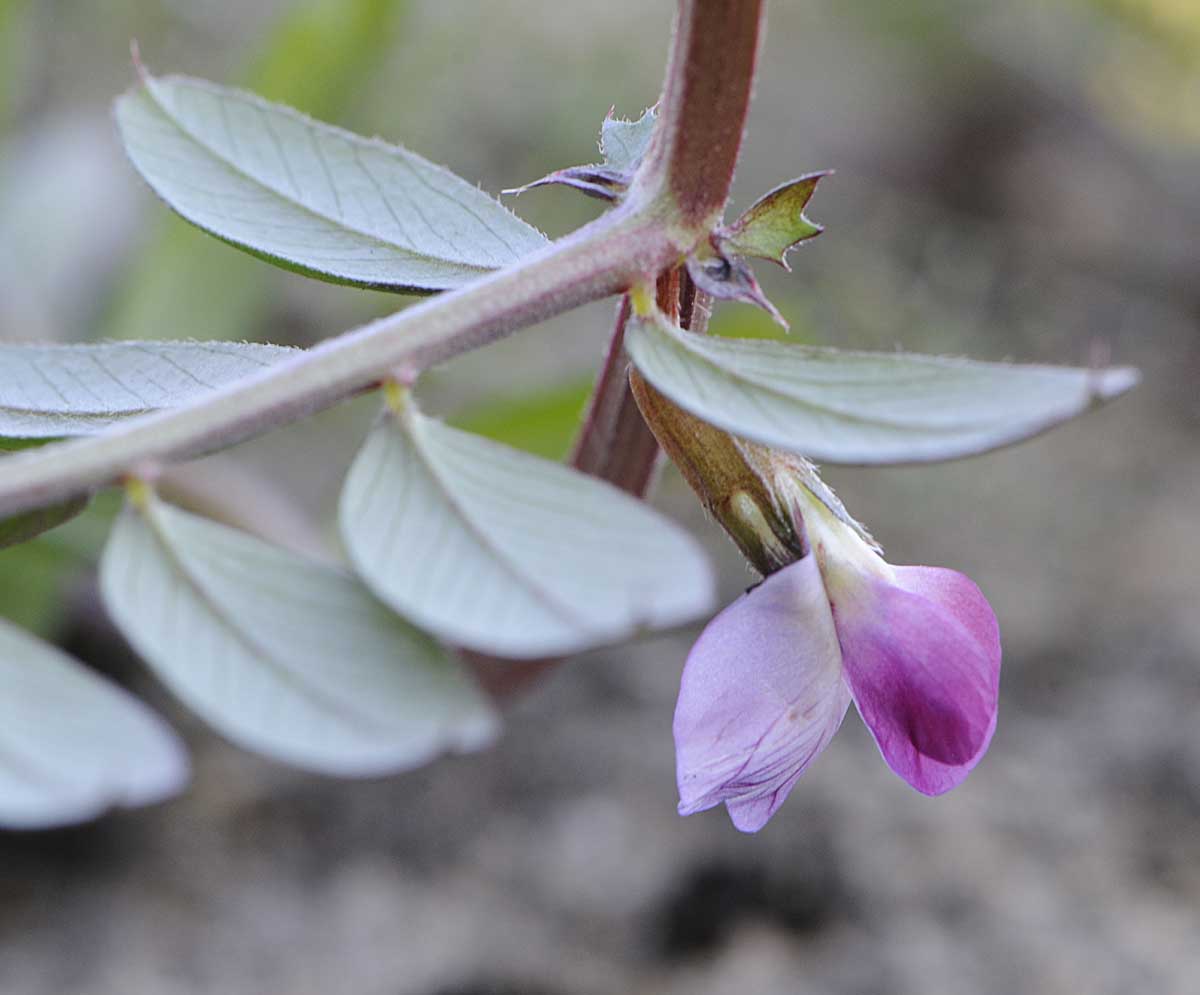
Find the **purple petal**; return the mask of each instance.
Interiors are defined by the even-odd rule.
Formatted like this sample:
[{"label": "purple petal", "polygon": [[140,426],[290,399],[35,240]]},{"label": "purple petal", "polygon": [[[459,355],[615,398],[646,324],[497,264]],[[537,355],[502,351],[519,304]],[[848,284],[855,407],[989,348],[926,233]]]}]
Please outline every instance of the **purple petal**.
[{"label": "purple petal", "polygon": [[689,655],[683,675],[674,723],[681,814],[688,815],[724,802],[737,829],[755,833],[769,820],[812,759],[824,748],[840,724],[851,699],[842,675],[839,649],[828,600],[814,556],[809,556],[783,569],[728,607],[707,626]]},{"label": "purple petal", "polygon": [[894,584],[873,578],[863,596],[833,607],[848,682],[858,708],[890,768],[920,792],[930,795],[942,794],[961,783],[986,750],[996,726],[1001,651],[996,616],[972,580],[952,570],[926,567],[897,567]]}]

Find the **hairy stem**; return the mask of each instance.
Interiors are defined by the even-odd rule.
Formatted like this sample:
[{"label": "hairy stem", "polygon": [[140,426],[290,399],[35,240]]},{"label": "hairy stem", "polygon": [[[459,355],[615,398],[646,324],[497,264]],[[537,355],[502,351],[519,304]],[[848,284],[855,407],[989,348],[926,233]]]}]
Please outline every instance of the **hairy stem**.
[{"label": "hairy stem", "polygon": [[712,227],[723,211],[742,143],[766,12],[762,0],[681,0],[672,52],[662,97],[660,125],[648,157],[644,176],[663,175],[683,224],[698,231]]},{"label": "hairy stem", "polygon": [[623,295],[618,305],[613,330],[608,343],[603,364],[589,399],[583,422],[576,438],[569,461],[573,467],[589,474],[600,475],[613,447],[614,427],[621,376],[625,362],[623,353],[624,329],[631,312],[629,295]]},{"label": "hairy stem", "polygon": [[624,332],[630,313],[630,299],[626,295],[621,301],[604,363],[591,399],[571,460],[572,465],[581,471],[605,480],[636,496],[644,496],[648,491],[658,454],[657,442],[647,428],[629,391],[627,378],[628,360],[624,347]]},{"label": "hairy stem", "polygon": [[0,517],[63,500],[158,462],[192,457],[233,444],[316,411],[379,383],[391,370],[406,376],[581,304],[626,290],[632,283],[675,263],[680,251],[657,220],[650,220],[631,203],[626,209],[614,211],[530,257],[459,290],[435,297],[328,341],[303,354],[180,407],[145,417],[105,433],[7,457],[0,466]]}]

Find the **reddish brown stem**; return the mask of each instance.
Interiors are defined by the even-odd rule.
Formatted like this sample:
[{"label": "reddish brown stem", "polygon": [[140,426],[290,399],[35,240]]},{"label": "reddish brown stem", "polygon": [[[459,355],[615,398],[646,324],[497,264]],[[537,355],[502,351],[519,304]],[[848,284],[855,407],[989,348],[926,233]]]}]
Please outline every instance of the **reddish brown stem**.
[{"label": "reddish brown stem", "polygon": [[[634,401],[628,385],[628,358],[624,349],[625,328],[630,315],[630,299],[625,295],[620,303],[602,370],[597,380],[571,460],[572,465],[581,471],[605,480],[636,496],[644,496],[649,489],[659,450]],[[659,276],[657,283],[657,302],[660,309],[674,317],[678,316],[680,304],[681,269],[675,268]]]},{"label": "reddish brown stem", "polygon": [[[699,229],[716,221],[724,208],[741,144],[753,81],[763,19],[762,0],[681,0],[661,106],[662,116],[654,147],[634,184],[666,181],[687,225]],[[605,361],[593,393],[571,461],[576,468],[612,483],[633,494],[643,497],[650,484],[660,449],[633,397],[623,337],[630,312],[628,296],[620,304]],[[555,669],[561,659],[513,661],[471,652],[464,653],[483,685],[496,699],[506,699],[528,688]],[[708,303],[681,267],[675,266],[658,275],[656,286],[658,308],[685,327],[703,332],[707,325]]]},{"label": "reddish brown stem", "polygon": [[662,100],[662,119],[646,169],[648,175],[663,173],[685,223],[701,228],[713,224],[724,210],[744,133],[765,15],[762,0],[681,0],[672,54]]},{"label": "reddish brown stem", "polygon": [[657,443],[646,427],[628,391],[627,380],[628,361],[624,349],[624,331],[630,312],[629,298],[625,296],[621,300],[603,366],[595,386],[571,459],[571,464],[581,471],[608,481],[639,498],[648,491],[658,453]]}]

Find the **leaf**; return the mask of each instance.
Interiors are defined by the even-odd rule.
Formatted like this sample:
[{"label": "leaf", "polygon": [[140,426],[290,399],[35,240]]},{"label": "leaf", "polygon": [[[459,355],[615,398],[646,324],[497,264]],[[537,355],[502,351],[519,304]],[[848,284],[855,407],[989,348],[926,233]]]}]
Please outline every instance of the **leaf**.
[{"label": "leaf", "polygon": [[247,93],[184,77],[145,77],[142,86],[118,99],[116,114],[128,155],[151,187],[181,215],[205,231],[278,265],[334,282],[394,291],[432,291],[459,286],[490,270],[500,268],[548,244],[544,236],[474,186],[403,148],[353,135]]},{"label": "leaf", "polygon": [[88,345],[0,345],[0,436],[23,438],[51,438],[95,433],[126,419],[185,402],[254,373],[299,351],[291,348],[247,343],[131,342]]},{"label": "leaf", "polygon": [[849,352],[766,341],[720,339],[690,334],[657,319],[631,321],[626,343],[632,359],[647,380],[687,411],[733,434],[770,446],[834,463],[869,464],[936,461],[979,453],[1031,437],[1122,393],[1137,384],[1140,375],[1132,368],[1089,369],[989,363],[898,353]]},{"label": "leaf", "polygon": [[351,469],[341,501],[341,529],[352,560],[368,584],[397,611],[446,640],[483,652],[521,658],[566,654],[631,636],[640,629],[680,624],[708,611],[713,599],[713,579],[705,557],[691,536],[647,506],[612,486],[578,472],[449,427],[419,414],[410,401],[399,415],[389,414],[373,431]]},{"label": "leaf", "polygon": [[636,170],[645,154],[657,123],[657,111],[655,106],[645,110],[639,119],[633,121],[616,118],[610,113],[601,125],[600,147],[606,166],[613,170],[630,175]]},{"label": "leaf", "polygon": [[628,179],[626,175],[595,164],[590,164],[559,169],[536,180],[518,187],[503,190],[502,193],[508,195],[519,195],[536,188],[551,185],[562,185],[570,187],[590,197],[611,202],[617,201],[628,185]]},{"label": "leaf", "polygon": [[497,721],[487,701],[455,659],[430,639],[398,619],[348,575],[169,506],[150,495],[141,511],[128,507],[117,524],[101,563],[101,591],[113,619],[141,656],[180,699],[225,736],[242,746],[305,769],[344,776],[368,776],[420,766],[445,749],[470,750],[491,741]]},{"label": "leaf", "polygon": [[0,549],[22,543],[56,527],[73,518],[82,512],[88,503],[88,497],[79,497],[63,503],[35,510],[0,520]]},{"label": "leaf", "polygon": [[590,164],[560,169],[521,187],[505,190],[505,194],[519,194],[541,186],[557,184],[569,186],[589,196],[609,201],[617,201],[629,184],[645,153],[657,122],[656,108],[646,109],[636,122],[614,118],[611,110],[602,124],[600,146],[605,161],[601,164]]},{"label": "leaf", "polygon": [[98,676],[65,654],[4,621],[0,621],[0,826],[11,829],[43,828],[88,820],[115,806],[138,806],[157,802],[179,791],[188,777],[188,763],[181,744],[166,724],[139,701]]},{"label": "leaf", "polygon": [[767,193],[748,209],[735,222],[716,233],[723,253],[761,258],[776,262],[790,271],[785,256],[788,250],[800,242],[820,234],[824,228],[808,220],[803,213],[818,183],[829,172],[816,172],[784,183]]}]

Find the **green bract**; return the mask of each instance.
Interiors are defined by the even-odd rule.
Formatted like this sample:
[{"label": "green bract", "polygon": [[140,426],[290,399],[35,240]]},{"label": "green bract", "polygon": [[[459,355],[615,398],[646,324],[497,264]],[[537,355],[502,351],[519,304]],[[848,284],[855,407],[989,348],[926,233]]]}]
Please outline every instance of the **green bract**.
[{"label": "green bract", "polygon": [[817,184],[828,173],[814,173],[784,183],[766,194],[748,209],[732,224],[720,230],[716,237],[722,251],[728,254],[761,258],[776,262],[790,270],[785,258],[788,250],[800,242],[816,236],[823,231],[823,227],[808,220],[803,210],[811,198]]}]

